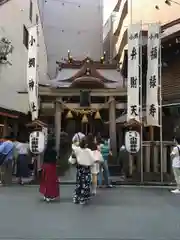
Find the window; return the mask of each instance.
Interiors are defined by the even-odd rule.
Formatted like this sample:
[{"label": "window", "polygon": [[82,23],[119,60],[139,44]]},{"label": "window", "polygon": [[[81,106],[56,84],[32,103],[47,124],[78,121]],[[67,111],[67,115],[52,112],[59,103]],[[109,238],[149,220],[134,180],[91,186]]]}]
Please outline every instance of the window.
[{"label": "window", "polygon": [[29,18],[32,23],[33,8],[33,5],[32,0],[30,0],[30,4],[29,13]]},{"label": "window", "polygon": [[28,50],[28,45],[29,33],[26,27],[25,26],[24,24],[23,27],[23,43]]}]

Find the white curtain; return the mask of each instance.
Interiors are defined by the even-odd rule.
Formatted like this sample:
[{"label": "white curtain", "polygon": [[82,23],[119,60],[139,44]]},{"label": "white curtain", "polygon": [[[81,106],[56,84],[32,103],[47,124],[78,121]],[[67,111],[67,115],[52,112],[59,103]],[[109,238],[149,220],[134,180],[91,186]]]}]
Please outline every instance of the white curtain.
[{"label": "white curtain", "polygon": [[147,89],[146,96],[146,108],[147,126],[159,126],[159,103],[158,98],[159,98],[158,94],[159,94],[158,88],[159,90],[160,64],[160,25],[156,23],[155,23],[148,25],[148,35],[147,58],[148,62],[147,75],[147,81],[146,79],[147,86],[146,91]]}]

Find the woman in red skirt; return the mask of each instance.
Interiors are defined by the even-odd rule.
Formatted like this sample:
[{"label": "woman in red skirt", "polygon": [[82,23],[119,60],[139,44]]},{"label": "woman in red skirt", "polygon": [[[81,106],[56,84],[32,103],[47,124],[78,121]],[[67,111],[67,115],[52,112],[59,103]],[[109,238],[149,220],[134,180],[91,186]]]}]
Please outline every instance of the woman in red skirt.
[{"label": "woman in red skirt", "polygon": [[44,162],[42,166],[41,180],[40,185],[40,192],[43,196],[45,201],[49,202],[59,198],[59,183],[56,168],[57,154],[55,148],[55,141],[53,140],[49,140],[44,154]]}]

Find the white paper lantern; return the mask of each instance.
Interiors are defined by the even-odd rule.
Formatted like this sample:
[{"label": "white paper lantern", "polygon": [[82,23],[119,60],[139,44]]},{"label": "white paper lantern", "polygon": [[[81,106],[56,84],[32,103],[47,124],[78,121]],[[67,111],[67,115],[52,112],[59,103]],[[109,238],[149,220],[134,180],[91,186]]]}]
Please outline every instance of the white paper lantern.
[{"label": "white paper lantern", "polygon": [[125,138],[125,142],[126,150],[130,153],[137,153],[140,149],[140,134],[136,131],[128,131],[127,133],[126,131]]},{"label": "white paper lantern", "polygon": [[32,132],[30,135],[29,143],[30,145],[30,151],[35,154],[39,154],[43,152],[45,148],[45,137],[44,133],[39,131],[34,131],[36,132]]}]

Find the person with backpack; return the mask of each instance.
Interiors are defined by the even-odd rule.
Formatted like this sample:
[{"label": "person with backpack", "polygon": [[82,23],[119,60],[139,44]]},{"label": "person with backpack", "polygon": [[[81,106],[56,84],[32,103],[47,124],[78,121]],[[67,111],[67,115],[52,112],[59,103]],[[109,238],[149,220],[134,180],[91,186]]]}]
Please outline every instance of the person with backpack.
[{"label": "person with backpack", "polygon": [[178,137],[175,139],[175,143],[176,145],[173,149],[170,155],[172,160],[172,167],[175,179],[177,186],[177,188],[176,189],[171,191],[171,192],[176,194],[180,194],[180,137]]},{"label": "person with backpack", "polygon": [[4,137],[3,141],[1,142],[0,149],[0,183],[4,185],[13,183],[12,182],[12,166],[14,157],[15,147],[15,146],[12,140],[14,138],[6,136],[8,137]]}]

